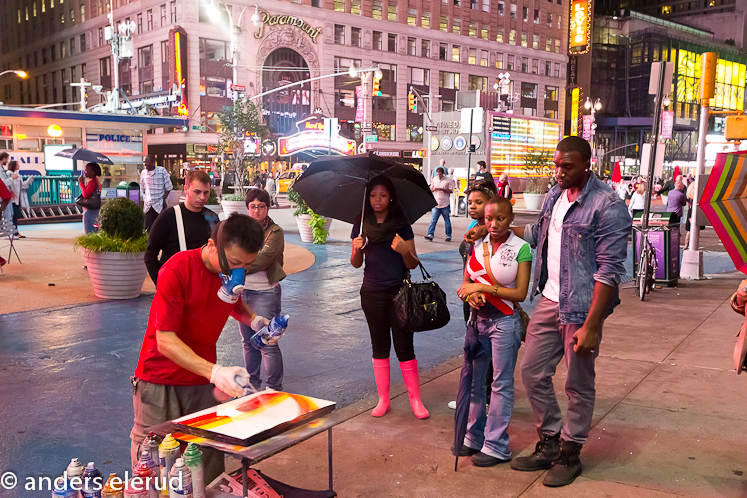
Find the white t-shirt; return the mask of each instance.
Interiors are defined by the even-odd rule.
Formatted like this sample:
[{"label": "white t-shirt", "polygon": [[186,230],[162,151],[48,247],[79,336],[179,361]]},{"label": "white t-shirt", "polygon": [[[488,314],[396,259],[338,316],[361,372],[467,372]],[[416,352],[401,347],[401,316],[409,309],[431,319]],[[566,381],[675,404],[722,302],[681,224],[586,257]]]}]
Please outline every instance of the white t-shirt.
[{"label": "white t-shirt", "polygon": [[562,229],[564,220],[567,213],[573,203],[569,202],[566,189],[564,190],[554,206],[549,228],[547,241],[547,281],[543,290],[543,296],[548,299],[555,302],[559,302],[559,295],[560,287],[559,283],[560,269],[560,259],[562,236]]},{"label": "white t-shirt", "polygon": [[[448,189],[453,191],[455,187],[453,180],[447,176],[445,176],[441,179],[435,177],[432,181],[432,188],[443,188]],[[449,202],[451,193],[447,193],[439,190],[433,192],[434,197],[437,202],[437,208],[443,208],[449,206]]]}]

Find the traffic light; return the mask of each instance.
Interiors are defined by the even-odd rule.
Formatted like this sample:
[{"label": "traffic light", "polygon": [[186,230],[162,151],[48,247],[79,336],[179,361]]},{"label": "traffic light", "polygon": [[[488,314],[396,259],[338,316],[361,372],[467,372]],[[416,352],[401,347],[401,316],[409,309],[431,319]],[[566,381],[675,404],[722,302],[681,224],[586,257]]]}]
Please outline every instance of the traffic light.
[{"label": "traffic light", "polygon": [[411,92],[408,96],[408,110],[413,111],[417,110],[416,109],[416,104],[415,95]]},{"label": "traffic light", "polygon": [[715,94],[715,83],[717,68],[717,54],[714,52],[708,52],[701,55],[702,65],[700,76],[699,89],[699,96],[701,100],[706,100],[714,98]]},{"label": "traffic light", "polygon": [[375,77],[374,76],[373,83],[373,91],[372,96],[381,96],[380,85],[380,79]]}]

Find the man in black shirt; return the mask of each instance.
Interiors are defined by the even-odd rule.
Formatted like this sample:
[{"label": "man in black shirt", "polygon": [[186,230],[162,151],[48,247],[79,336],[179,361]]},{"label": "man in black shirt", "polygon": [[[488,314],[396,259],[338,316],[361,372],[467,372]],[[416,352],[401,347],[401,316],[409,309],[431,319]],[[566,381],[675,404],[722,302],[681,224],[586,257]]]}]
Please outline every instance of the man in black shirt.
[{"label": "man in black shirt", "polygon": [[488,171],[487,166],[485,161],[477,161],[478,171],[475,175],[474,180],[476,181],[485,180],[489,180],[495,183],[495,181],[491,173]]},{"label": "man in black shirt", "polygon": [[[151,228],[147,247],[144,258],[146,266],[152,280],[156,285],[159,270],[166,261],[179,251],[199,248],[207,243],[213,228],[219,221],[218,215],[209,209],[204,207],[209,197],[211,189],[209,176],[205,172],[199,171],[189,171],[185,178],[185,188],[186,198],[185,202],[165,210],[157,217]],[[177,220],[177,207],[182,218],[185,247],[180,249],[179,231]]]}]

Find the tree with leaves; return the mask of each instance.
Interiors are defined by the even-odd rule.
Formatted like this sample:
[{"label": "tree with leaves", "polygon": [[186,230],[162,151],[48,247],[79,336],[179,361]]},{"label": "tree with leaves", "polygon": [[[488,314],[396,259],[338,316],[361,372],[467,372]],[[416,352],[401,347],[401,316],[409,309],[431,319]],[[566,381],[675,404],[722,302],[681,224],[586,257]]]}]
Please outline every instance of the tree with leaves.
[{"label": "tree with leaves", "polygon": [[260,138],[266,134],[267,128],[262,122],[261,107],[248,100],[242,99],[236,99],[230,108],[226,108],[219,115],[219,135],[220,139],[219,144],[224,152],[231,152],[233,167],[233,172],[235,176],[235,200],[245,200],[246,192],[243,187],[248,184],[249,176],[247,168],[251,160],[245,156],[244,147],[244,141],[248,133]]}]

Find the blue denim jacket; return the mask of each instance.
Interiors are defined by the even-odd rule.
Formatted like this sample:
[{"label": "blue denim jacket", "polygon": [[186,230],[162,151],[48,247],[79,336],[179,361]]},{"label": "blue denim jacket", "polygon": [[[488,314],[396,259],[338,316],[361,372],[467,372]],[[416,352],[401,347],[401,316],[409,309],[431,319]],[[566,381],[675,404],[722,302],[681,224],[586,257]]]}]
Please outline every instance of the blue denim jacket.
[{"label": "blue denim jacket", "polygon": [[[584,324],[592,301],[594,284],[598,281],[615,288],[615,294],[607,311],[608,315],[620,301],[617,288],[625,271],[624,264],[627,254],[628,236],[631,232],[632,222],[625,204],[609,186],[599,180],[593,174],[567,213],[563,223],[561,242],[559,312],[561,324]],[[541,292],[547,280],[547,237],[554,205],[563,191],[556,184],[547,195],[537,222],[526,226],[523,238],[534,248],[540,248],[536,253],[536,263],[533,288],[530,295],[534,296]]]}]

